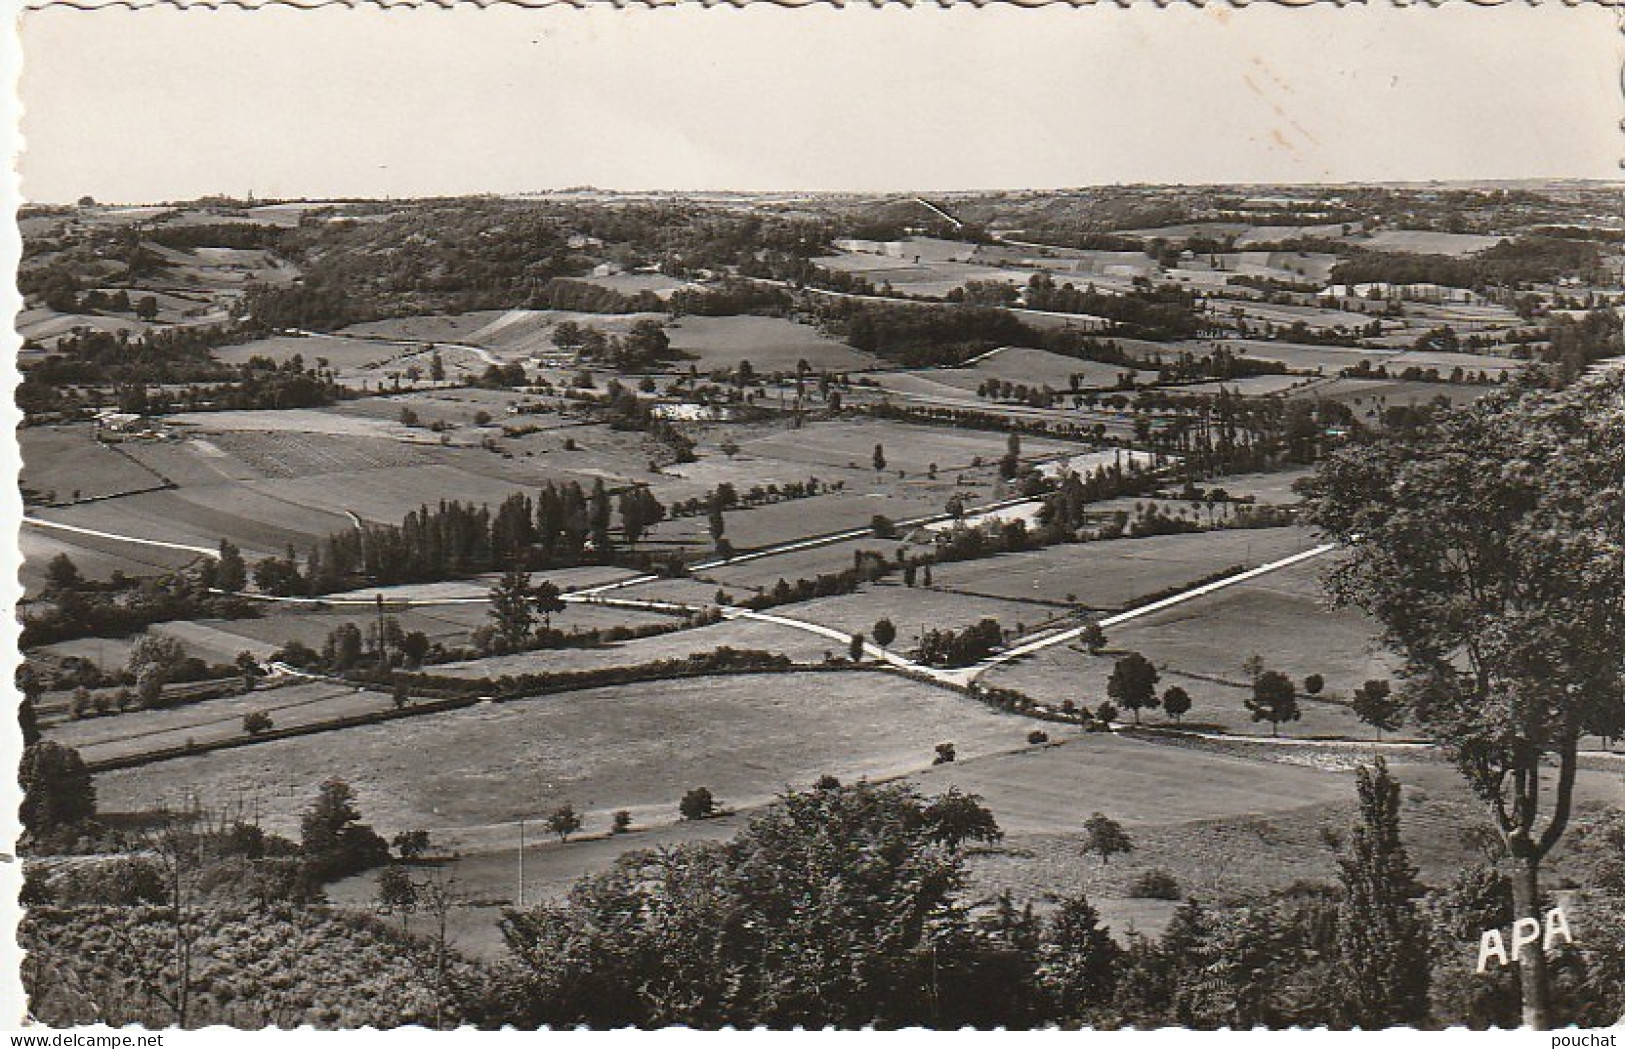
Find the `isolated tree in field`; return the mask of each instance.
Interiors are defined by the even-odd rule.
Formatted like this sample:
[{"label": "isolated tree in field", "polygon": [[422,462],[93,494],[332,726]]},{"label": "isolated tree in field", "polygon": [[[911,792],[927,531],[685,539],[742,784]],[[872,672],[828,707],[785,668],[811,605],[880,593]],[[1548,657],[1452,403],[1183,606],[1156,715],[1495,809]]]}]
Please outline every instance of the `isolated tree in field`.
[{"label": "isolated tree in field", "polygon": [[588,522],[593,548],[601,555],[610,550],[611,503],[602,476],[594,479],[593,487],[588,498]]},{"label": "isolated tree in field", "polygon": [[726,527],[721,500],[713,496],[708,505],[708,529],[710,537],[719,551],[722,549]]},{"label": "isolated tree in field", "polygon": [[1020,470],[1021,442],[1019,433],[1013,431],[1007,435],[1006,452],[1000,461],[999,470],[1000,477],[1006,480],[1014,478]]},{"label": "isolated tree in field", "polygon": [[1107,643],[1107,639],[1103,629],[1098,622],[1092,621],[1083,627],[1079,637],[1080,641],[1091,655],[1097,655],[1104,649]]},{"label": "isolated tree in field", "polygon": [[950,742],[936,744],[933,764],[937,765],[955,762],[957,756],[955,744]]},{"label": "isolated tree in field", "polygon": [[709,818],[716,814],[716,801],[712,793],[708,788],[702,786],[687,791],[680,800],[679,811],[683,819],[690,821],[696,821]]},{"label": "isolated tree in field", "polygon": [[19,780],[24,793],[20,814],[23,829],[36,836],[48,834],[60,828],[94,819],[96,814],[96,792],[91,776],[76,749],[48,740],[35,743],[24,751],[19,772]]},{"label": "isolated tree in field", "polygon": [[623,834],[630,830],[632,817],[629,810],[622,809],[613,812],[611,832],[615,834]]},{"label": "isolated tree in field", "polygon": [[430,380],[440,383],[446,379],[446,372],[444,360],[440,351],[437,347],[432,351],[430,363]]},{"label": "isolated tree in field", "polygon": [[872,636],[876,644],[882,648],[889,647],[897,638],[897,628],[889,618],[882,618],[877,620],[872,629]]},{"label": "isolated tree in field", "polygon": [[215,564],[215,574],[216,584],[220,590],[232,593],[240,592],[246,588],[248,577],[246,564],[239,549],[226,539],[221,539],[219,547],[219,556]]},{"label": "isolated tree in field", "polygon": [[1317,673],[1313,673],[1306,676],[1303,683],[1303,688],[1306,695],[1313,696],[1318,696],[1324,689],[1325,685],[1325,681],[1323,676]]},{"label": "isolated tree in field", "polygon": [[431,846],[431,839],[428,830],[418,829],[396,833],[391,843],[402,860],[411,861],[416,860],[427,854]]},{"label": "isolated tree in field", "polygon": [[1423,891],[1400,837],[1401,789],[1380,758],[1374,766],[1363,766],[1356,772],[1361,820],[1350,831],[1346,851],[1338,858],[1339,878],[1345,888],[1337,925],[1338,962],[1346,977],[1341,983],[1349,1021],[1366,1030],[1419,1025],[1428,1018],[1429,1006],[1430,959],[1426,928],[1416,903]]},{"label": "isolated tree in field", "polygon": [[81,684],[72,691],[69,707],[70,717],[74,720],[79,720],[93,716],[95,712],[95,703],[94,698],[88,686]]},{"label": "isolated tree in field", "polygon": [[356,805],[356,792],[342,779],[335,778],[323,783],[310,807],[299,818],[299,847],[304,855],[307,872],[318,880],[344,877],[389,861],[391,844],[361,821],[361,812]]},{"label": "isolated tree in field", "polygon": [[256,736],[273,729],[273,721],[269,714],[263,711],[253,711],[244,715],[243,722],[243,728],[245,733],[251,736]]},{"label": "isolated tree in field", "polygon": [[849,643],[849,658],[854,662],[858,662],[862,660],[864,653],[864,639],[862,633],[853,633],[850,638]]},{"label": "isolated tree in field", "polygon": [[[980,795],[963,793],[956,787],[950,787],[948,791],[934,799],[926,807],[923,816],[932,829],[931,836],[938,843],[957,849],[966,842],[973,841],[989,844],[1002,840],[1003,834],[990,810],[986,808]],[[839,789],[838,781],[832,789]]]},{"label": "isolated tree in field", "polygon": [[1094,712],[1094,720],[1102,727],[1109,727],[1117,718],[1120,712],[1116,706],[1109,701],[1103,701]]},{"label": "isolated tree in field", "polygon": [[407,870],[402,867],[391,865],[383,869],[379,874],[376,891],[378,904],[383,911],[401,915],[403,931],[406,927],[409,915],[416,909],[418,903],[416,886]]},{"label": "isolated tree in field", "polygon": [[1180,721],[1185,714],[1192,708],[1192,699],[1186,690],[1176,685],[1165,690],[1162,697],[1162,706],[1164,711],[1176,721]]},{"label": "isolated tree in field", "polygon": [[176,676],[184,667],[188,659],[185,647],[177,639],[157,634],[148,634],[139,638],[127,656],[126,667],[131,674],[138,674],[143,667],[152,666],[159,670],[166,681]]},{"label": "isolated tree in field", "polygon": [[332,629],[324,643],[323,650],[323,659],[331,669],[342,672],[351,668],[360,662],[364,648],[362,633],[354,622],[344,622]]},{"label": "isolated tree in field", "polygon": [[165,679],[162,669],[157,664],[144,664],[136,674],[135,694],[142,709],[159,709],[163,704],[163,690]]},{"label": "isolated tree in field", "polygon": [[1130,653],[1116,661],[1107,684],[1107,695],[1121,707],[1131,710],[1136,724],[1140,724],[1140,710],[1147,708],[1155,709],[1159,702],[1155,688],[1160,675],[1153,664],[1138,653]]},{"label": "isolated tree in field", "polygon": [[137,300],[135,304],[135,312],[138,318],[148,321],[155,320],[160,309],[156,297],[151,295],[146,295]]},{"label": "isolated tree in field", "polygon": [[874,448],[872,458],[873,467],[877,473],[883,472],[886,467],[887,462],[882,444],[877,443]]},{"label": "isolated tree in field", "polygon": [[307,856],[317,856],[334,852],[342,847],[345,831],[360,821],[361,815],[355,803],[355,793],[347,782],[334,778],[322,783],[315,802],[301,817],[301,847]]},{"label": "isolated tree in field", "polygon": [[727,457],[731,460],[737,455],[740,450],[738,442],[734,439],[732,435],[726,435],[719,444],[719,449]]},{"label": "isolated tree in field", "polygon": [[1352,699],[1352,709],[1359,719],[1377,730],[1379,741],[1385,731],[1395,731],[1404,724],[1404,699],[1394,692],[1389,681],[1382,679],[1370,679],[1354,691]]},{"label": "isolated tree in field", "polygon": [[399,647],[408,667],[416,667],[422,665],[429,652],[432,643],[423,631],[410,631],[402,634]]},{"label": "isolated tree in field", "polygon": [[568,840],[569,835],[580,830],[583,825],[583,820],[570,803],[563,804],[548,815],[547,822],[548,829],[557,835],[562,843]]},{"label": "isolated tree in field", "polygon": [[1120,824],[1099,812],[1095,812],[1085,823],[1083,848],[1085,853],[1099,855],[1103,864],[1109,863],[1111,856],[1131,853],[1134,848],[1131,838]]},{"label": "isolated tree in field", "polygon": [[618,507],[623,533],[630,545],[634,545],[655,525],[666,518],[666,509],[646,486],[639,485],[622,493],[619,499]]},{"label": "isolated tree in field", "polygon": [[551,338],[556,347],[565,352],[575,354],[585,345],[584,333],[581,325],[573,321],[566,320],[560,322],[554,327]]},{"label": "isolated tree in field", "polygon": [[1272,735],[1278,735],[1279,723],[1298,720],[1301,716],[1296,697],[1296,686],[1289,677],[1278,671],[1263,671],[1254,681],[1252,695],[1245,704],[1255,722],[1268,721],[1272,726]]},{"label": "isolated tree in field", "polygon": [[544,626],[550,629],[552,615],[565,611],[568,607],[558,587],[550,581],[544,580],[532,586],[530,598],[532,610],[542,618]]},{"label": "isolated tree in field", "polygon": [[83,580],[76,564],[66,553],[59,553],[51,558],[46,567],[45,578],[45,589],[47,593],[60,594],[75,591],[82,587]]},{"label": "isolated tree in field", "polygon": [[[1484,799],[1507,850],[1516,917],[1539,920],[1539,866],[1567,830],[1583,734],[1605,732],[1625,718],[1625,519],[1617,495],[1625,486],[1625,371],[1590,377],[1555,393],[1525,384],[1436,416],[1430,424],[1333,453],[1303,488],[1309,521],[1350,548],[1348,557],[1328,578],[1333,599],[1368,611],[1382,625],[1384,642],[1403,659],[1401,697],[1412,724],[1443,745],[1476,794]],[[1552,1022],[1545,957],[1531,950],[1519,965],[1525,1024],[1543,1030]]]},{"label": "isolated tree in field", "polygon": [[516,562],[489,592],[490,605],[488,615],[497,631],[510,647],[518,648],[529,637],[535,623],[534,593],[528,572]]}]

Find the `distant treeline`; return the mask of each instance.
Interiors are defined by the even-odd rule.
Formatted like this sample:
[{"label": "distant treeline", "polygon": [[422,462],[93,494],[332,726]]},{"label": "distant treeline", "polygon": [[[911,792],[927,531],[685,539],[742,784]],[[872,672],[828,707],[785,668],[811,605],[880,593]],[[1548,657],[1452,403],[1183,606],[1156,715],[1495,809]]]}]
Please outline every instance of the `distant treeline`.
[{"label": "distant treeline", "polygon": [[1406,284],[1428,283],[1465,288],[1513,287],[1521,284],[1551,282],[1565,276],[1591,278],[1601,266],[1601,253],[1597,244],[1589,240],[1539,235],[1528,235],[1505,241],[1469,257],[1391,252],[1361,251],[1336,264],[1331,275],[1333,282],[1348,284],[1377,283]]}]

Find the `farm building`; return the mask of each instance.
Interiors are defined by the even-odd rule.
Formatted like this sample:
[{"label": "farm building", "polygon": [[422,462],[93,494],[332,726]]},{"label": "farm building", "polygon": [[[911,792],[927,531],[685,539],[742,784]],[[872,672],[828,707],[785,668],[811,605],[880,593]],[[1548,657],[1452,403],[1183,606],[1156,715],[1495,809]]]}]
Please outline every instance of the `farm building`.
[{"label": "farm building", "polygon": [[880,241],[856,239],[839,239],[834,242],[835,247],[843,251],[862,254],[869,254],[902,259],[904,255],[904,244],[899,241]]},{"label": "farm building", "polygon": [[1366,300],[1397,300],[1440,305],[1483,305],[1484,298],[1471,290],[1429,283],[1391,284],[1384,281],[1351,285],[1333,283],[1318,294],[1322,300],[1336,300],[1354,298]]}]

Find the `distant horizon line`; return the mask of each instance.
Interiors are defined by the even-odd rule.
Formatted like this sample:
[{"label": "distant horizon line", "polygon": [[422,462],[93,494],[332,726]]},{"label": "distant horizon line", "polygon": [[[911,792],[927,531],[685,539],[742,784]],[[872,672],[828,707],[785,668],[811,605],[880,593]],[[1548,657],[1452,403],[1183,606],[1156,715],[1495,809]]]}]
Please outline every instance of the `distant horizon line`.
[{"label": "distant horizon line", "polygon": [[[1442,178],[1269,182],[1265,181],[1109,182],[1052,187],[920,188],[906,189],[725,189],[624,188],[589,185],[523,190],[478,190],[410,195],[369,196],[352,194],[278,195],[256,197],[251,189],[245,197],[219,191],[193,197],[132,201],[106,201],[93,198],[97,207],[146,207],[179,206],[213,200],[250,201],[266,204],[291,203],[382,203],[416,201],[588,195],[691,197],[717,196],[740,197],[907,197],[924,195],[965,197],[1022,194],[1068,194],[1113,189],[1211,189],[1240,188],[1311,189],[1366,188],[1469,188],[1567,184],[1600,188],[1625,187],[1625,179],[1582,176],[1556,175],[1482,178]],[[24,200],[18,207],[79,207],[78,200]]]}]

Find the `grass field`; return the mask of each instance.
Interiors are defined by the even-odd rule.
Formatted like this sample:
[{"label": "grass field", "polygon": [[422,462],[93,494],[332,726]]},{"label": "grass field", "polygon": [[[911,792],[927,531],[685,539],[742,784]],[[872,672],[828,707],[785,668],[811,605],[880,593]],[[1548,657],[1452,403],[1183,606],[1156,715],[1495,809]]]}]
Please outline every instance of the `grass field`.
[{"label": "grass field", "polygon": [[668,325],[667,333],[673,348],[694,359],[678,363],[685,371],[690,362],[702,372],[717,368],[736,368],[742,360],[749,360],[756,373],[793,372],[803,359],[816,371],[854,371],[874,366],[874,358],[818,331],[815,327],[780,318],[751,316],[708,317],[686,316]]},{"label": "grass field", "polygon": [[[1070,357],[1038,349],[1011,346],[995,350],[967,368],[924,370],[909,374],[974,394],[977,387],[990,378],[1030,387],[1048,386],[1058,391],[1068,391],[1072,376],[1080,376],[1080,389],[1113,388],[1125,372],[1133,373],[1139,381],[1153,381],[1156,377],[1153,372]],[[881,377],[882,384],[892,376]]]},{"label": "grass field", "polygon": [[[1286,735],[1339,735],[1374,739],[1374,731],[1360,724],[1347,705],[1354,689],[1370,678],[1392,678],[1395,661],[1377,645],[1374,624],[1355,611],[1327,609],[1317,586],[1324,564],[1310,561],[1107,630],[1108,649],[1094,657],[1072,644],[1056,646],[993,670],[983,680],[990,685],[1016,688],[1052,705],[1068,700],[1094,707],[1106,698],[1106,683],[1116,659],[1128,651],[1140,652],[1163,672],[1159,690],[1178,684],[1193,697],[1193,708],[1185,720],[1245,733],[1269,733],[1269,724],[1253,723],[1243,704],[1251,692],[1242,664],[1253,653],[1299,682],[1302,720],[1282,726]],[[1319,698],[1302,695],[1301,682],[1310,673],[1320,673],[1327,683]]]},{"label": "grass field", "polygon": [[[588,649],[565,649],[525,653],[444,664],[436,668],[436,673],[457,677],[481,678],[530,673],[569,672],[645,664],[665,660],[688,658],[691,654],[709,653],[721,647],[780,653],[799,663],[822,663],[826,653],[844,656],[844,646],[833,640],[805,631],[775,624],[741,619]],[[636,596],[635,590],[625,596]]]},{"label": "grass field", "polygon": [[[1157,868],[1174,874],[1184,894],[1213,903],[1303,880],[1334,881],[1334,855],[1324,846],[1322,831],[1346,828],[1355,818],[1354,782],[1347,765],[1371,757],[1353,751],[1339,768],[1321,768],[1103,736],[1084,736],[1064,727],[1047,726],[1058,746],[1007,747],[972,755],[962,744],[960,761],[919,769],[907,777],[930,796],[954,787],[981,795],[1007,835],[998,845],[971,850],[969,898],[982,901],[1007,888],[1045,909],[1061,897],[1086,891],[1116,935],[1159,932],[1178,903],[1131,898],[1128,888],[1138,874]],[[749,812],[700,823],[673,823],[670,807],[634,810],[634,832],[623,837],[604,836],[602,825],[588,824],[586,838],[562,845],[531,828],[525,852],[526,899],[557,899],[579,877],[607,867],[625,850],[731,837],[747,823]],[[1403,835],[1424,879],[1437,883],[1478,857],[1460,833],[1484,817],[1448,765],[1400,758],[1391,761],[1404,787]],[[517,831],[510,827],[505,834],[485,834],[478,851],[465,852],[450,868],[470,906],[454,911],[451,927],[459,947],[490,958],[503,952],[495,927],[501,908],[517,896]],[[1124,823],[1136,851],[1106,864],[1082,853],[1080,825],[1095,810]],[[372,903],[374,876],[364,875],[332,887],[334,901],[357,906]],[[1587,773],[1578,788],[1585,805],[1618,798],[1619,787],[1600,774]]]},{"label": "grass field", "polygon": [[122,332],[134,337],[144,334],[158,326],[135,318],[116,315],[58,313],[45,307],[21,312],[16,320],[16,330],[22,339],[49,346],[78,328],[83,328],[116,334]]},{"label": "grass field", "polygon": [[1188,385],[1179,388],[1180,393],[1198,395],[1216,395],[1222,390],[1248,397],[1260,397],[1284,394],[1306,386],[1315,381],[1311,378],[1291,375],[1262,375]]},{"label": "grass field", "polygon": [[851,253],[814,259],[814,263],[832,270],[861,274],[878,289],[889,283],[896,292],[916,296],[941,297],[970,281],[981,281],[1025,285],[1036,270],[1028,268],[1000,267],[928,257],[929,252],[912,250],[905,244],[905,256],[901,258],[863,253]]},{"label": "grass field", "polygon": [[1429,254],[1465,257],[1492,247],[1504,238],[1496,236],[1451,233],[1423,230],[1382,230],[1360,239],[1358,243],[1371,250],[1401,253]]},{"label": "grass field", "polygon": [[309,724],[344,716],[392,708],[390,693],[324,683],[309,683],[273,688],[157,711],[143,711],[56,724],[48,732],[46,737],[78,749],[84,760],[95,761],[146,753],[193,742],[204,743],[243,736],[243,716],[256,711],[268,713],[277,728]]},{"label": "grass field", "polygon": [[1087,608],[1116,609],[1139,597],[1184,584],[1241,563],[1255,565],[1312,547],[1315,541],[1305,532],[1295,528],[1230,530],[1066,545],[966,562],[938,565],[933,569],[935,585],[944,589],[1021,600],[1065,601],[1070,594]]},{"label": "grass field", "polygon": [[770,611],[840,629],[844,632],[859,632],[869,636],[877,619],[890,618],[898,630],[898,639],[892,647],[902,652],[914,649],[923,630],[941,628],[958,629],[991,617],[1007,630],[1035,630],[1061,611],[982,596],[959,594],[935,588],[907,587],[898,582],[872,586],[859,593],[818,599]]},{"label": "grass field", "polygon": [[1488,391],[1489,387],[1376,379],[1337,378],[1308,387],[1299,395],[1345,402],[1360,412],[1369,412],[1379,407],[1426,404],[1441,396],[1457,405],[1478,399]]},{"label": "grass field", "polygon": [[16,433],[22,461],[19,484],[44,498],[54,492],[55,501],[66,502],[150,489],[164,484],[162,478],[132,458],[121,446],[104,444],[94,440],[94,429],[88,425],[71,425],[22,427]]},{"label": "grass field", "polygon": [[[18,533],[18,543],[23,562],[20,572],[22,583],[29,595],[37,593],[43,585],[46,565],[57,554],[67,554],[78,568],[83,578],[104,581],[116,571],[132,576],[161,574],[195,561],[198,555],[182,551],[134,545],[56,530],[48,530],[24,525]],[[39,516],[53,517],[60,511],[49,511]]]},{"label": "grass field", "polygon": [[657,313],[597,314],[566,311],[517,309],[492,314],[485,324],[466,333],[459,341],[485,348],[507,360],[522,360],[529,357],[559,352],[551,337],[557,325],[564,321],[572,321],[584,327],[592,327],[609,334],[625,334],[635,323],[645,320],[665,321],[665,315]]},{"label": "grass field", "polygon": [[249,342],[219,347],[213,352],[217,358],[229,364],[242,364],[254,357],[265,357],[281,364],[299,355],[306,367],[316,367],[319,359],[325,359],[333,369],[342,374],[357,372],[391,361],[409,352],[409,348],[390,343],[351,338],[278,336]]},{"label": "grass field", "polygon": [[[928,482],[921,473],[914,481],[897,482],[894,477],[883,484],[852,484],[842,492],[725,513],[728,540],[740,551],[808,535],[867,528],[876,514],[903,519],[913,516],[940,513],[949,497],[957,492],[970,502],[991,491],[991,486],[954,486],[951,481]],[[704,516],[660,526],[658,534],[665,537],[687,536],[692,544],[709,545]],[[872,545],[889,549],[889,541],[873,540]]]},{"label": "grass field", "polygon": [[476,311],[456,315],[440,314],[418,315],[356,324],[340,330],[339,334],[427,342],[464,342],[468,336],[501,315],[503,311]]},{"label": "grass field", "polygon": [[[352,622],[365,631],[372,625],[372,611],[365,607],[313,609],[292,605],[271,605],[263,618],[229,621],[211,620],[166,623],[153,628],[153,632],[177,638],[185,644],[189,653],[214,662],[228,662],[244,650],[263,658],[293,639],[319,651],[328,634],[341,623]],[[389,610],[405,632],[421,631],[433,641],[449,645],[468,645],[471,631],[489,623],[487,604],[479,603]],[[665,614],[623,608],[574,603],[552,617],[552,626],[565,631],[668,624],[674,620]]]},{"label": "grass field", "polygon": [[[984,465],[995,463],[1005,452],[1006,437],[999,433],[912,425],[887,421],[865,420],[809,424],[798,430],[782,430],[740,442],[747,453],[811,466],[850,466],[862,470],[872,470],[872,454],[877,443],[883,447],[888,471],[904,470],[909,474],[924,473],[933,462],[943,471],[964,469],[980,459]],[[1025,458],[1046,457],[1087,450],[1087,446],[1049,439],[1023,437],[1022,448]]]},{"label": "grass field", "polygon": [[605,276],[592,276],[580,278],[583,282],[617,291],[629,295],[644,291],[648,291],[663,299],[669,298],[672,293],[681,288],[692,286],[693,282],[656,273],[623,273]]},{"label": "grass field", "polygon": [[356,788],[361,811],[384,834],[425,826],[444,842],[470,848],[508,840],[510,833],[490,826],[522,818],[537,819],[568,800],[587,816],[587,830],[606,830],[610,811],[627,807],[639,822],[670,822],[681,793],[703,783],[730,807],[762,804],[787,785],[807,785],[824,772],[851,778],[896,774],[930,765],[935,743],[952,739],[964,757],[1022,745],[1028,723],[935,688],[886,674],[846,672],[682,680],[590,690],[419,717],[178,760],[97,777],[103,811],[141,810],[191,787],[215,798],[259,797],[267,829],[296,834],[298,815],[324,779],[338,775]]},{"label": "grass field", "polygon": [[[50,519],[89,528],[148,538],[215,548],[222,537],[230,538],[248,552],[279,553],[290,542],[302,547],[333,532],[353,527],[348,518],[310,504],[289,501],[273,491],[258,491],[255,486],[297,483],[271,481],[198,487],[133,495],[110,501],[46,511]],[[143,556],[152,549],[119,543],[113,552],[126,556]],[[74,535],[71,541],[81,545],[101,541]]]}]

